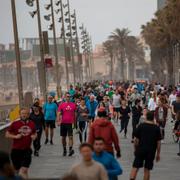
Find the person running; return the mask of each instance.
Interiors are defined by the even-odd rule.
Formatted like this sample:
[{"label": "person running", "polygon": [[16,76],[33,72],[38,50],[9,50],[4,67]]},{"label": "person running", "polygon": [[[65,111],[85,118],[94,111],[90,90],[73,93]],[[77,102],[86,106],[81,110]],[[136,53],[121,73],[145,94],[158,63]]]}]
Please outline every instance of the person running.
[{"label": "person running", "polygon": [[114,120],[117,121],[119,120],[120,114],[120,103],[121,97],[118,90],[117,91],[116,89],[115,94],[113,94],[112,98],[112,102],[114,109]]},{"label": "person running", "polygon": [[93,95],[91,95],[90,98],[86,103],[87,109],[88,107],[89,114],[89,118],[90,122],[94,122],[95,117],[95,113],[98,106],[98,102],[95,100],[95,96]]},{"label": "person running", "polygon": [[79,131],[79,137],[80,143],[86,142],[87,135],[88,121],[88,114],[89,112],[86,106],[85,101],[84,99],[81,99],[80,104],[77,109],[77,120]]},{"label": "person running", "polygon": [[54,129],[56,128],[55,124],[57,115],[57,108],[58,108],[56,103],[53,102],[53,98],[50,94],[48,97],[48,101],[44,104],[43,109],[44,116],[45,122],[45,135],[46,137],[45,144],[48,144],[49,140],[49,128],[50,130],[50,144],[53,145],[53,143]]},{"label": "person running", "polygon": [[124,99],[122,99],[121,102],[120,113],[121,127],[120,134],[123,130],[124,132],[124,136],[126,139],[127,135],[127,129],[130,117],[130,115],[131,111],[129,106],[127,105],[127,101]]},{"label": "person running", "polygon": [[157,124],[160,128],[161,132],[161,136],[162,142],[164,142],[165,134],[165,127],[167,119],[168,112],[168,108],[162,103],[161,99],[159,99],[157,108],[155,110],[155,119]]},{"label": "person running", "polygon": [[102,108],[98,110],[98,117],[92,125],[91,125],[89,134],[88,141],[91,145],[93,145],[96,137],[100,137],[104,138],[105,142],[105,150],[111,154],[114,155],[114,150],[113,145],[114,145],[116,152],[116,154],[118,158],[121,157],[121,153],[120,149],[119,140],[116,130],[112,123],[108,120],[105,108]]},{"label": "person running", "polygon": [[134,143],[134,134],[137,127],[140,121],[140,119],[143,114],[143,110],[140,104],[141,102],[138,98],[135,102],[135,106],[133,107],[132,108],[132,125],[133,129],[132,134],[132,143]]},{"label": "person running", "polygon": [[169,103],[171,107],[172,105],[172,104],[175,100],[176,102],[176,89],[173,89],[173,90],[170,95],[169,98]]},{"label": "person running", "polygon": [[0,179],[3,180],[21,180],[22,178],[18,176],[16,176],[15,172],[10,160],[9,155],[9,154],[2,151],[0,151]]},{"label": "person running", "polygon": [[103,102],[105,106],[106,112],[109,118],[110,121],[111,119],[111,115],[110,111],[111,103],[110,104],[108,96],[104,96],[103,101]]},{"label": "person running", "polygon": [[179,145],[179,153],[178,151],[177,155],[180,156],[180,111],[178,111],[176,116],[176,120],[174,128],[174,132],[179,139],[178,143]]},{"label": "person running", "polygon": [[82,162],[81,162],[73,167],[70,172],[71,172],[72,175],[77,177],[80,180],[108,180],[108,176],[106,171],[104,167],[99,163],[94,161],[92,157],[93,149],[92,145],[91,145],[87,143],[84,143],[80,145],[79,149],[80,153],[82,156]]},{"label": "person running", "polygon": [[122,174],[122,169],[119,163],[112,155],[108,153],[104,150],[105,148],[105,142],[103,138],[99,137],[97,137],[94,142],[93,149],[94,149],[93,158],[94,160],[100,163],[104,166],[108,173],[109,180],[114,180],[118,176]]},{"label": "person running", "polygon": [[20,120],[18,120],[12,123],[6,133],[6,138],[12,139],[13,141],[11,152],[11,158],[13,165],[15,169],[19,174],[21,176],[26,179],[28,178],[28,170],[30,166],[32,157],[32,152],[31,147],[32,141],[34,141],[37,137],[36,128],[34,122],[29,119],[29,109],[25,108],[22,108],[20,111]]},{"label": "person running", "polygon": [[37,137],[33,142],[34,152],[34,156],[39,156],[39,151],[41,147],[41,138],[44,127],[45,126],[44,121],[44,116],[40,108],[38,107],[40,106],[33,106],[33,110],[30,115],[30,119],[34,122],[36,127]]},{"label": "person running", "polygon": [[151,95],[151,98],[149,99],[148,106],[148,110],[151,111],[155,111],[156,108],[158,103],[157,93],[155,92],[154,91]]},{"label": "person running", "polygon": [[62,138],[63,152],[63,156],[66,156],[67,154],[67,150],[66,146],[67,146],[66,138],[68,135],[69,141],[69,156],[71,156],[75,153],[73,149],[73,124],[75,124],[76,114],[76,104],[70,101],[71,96],[70,95],[69,93],[66,93],[65,98],[66,101],[60,104],[58,109],[58,113],[57,120],[60,126],[60,134]]},{"label": "person running", "polygon": [[141,99],[141,96],[138,92],[137,86],[135,85],[134,84],[132,91],[132,93],[129,100],[130,100],[132,107],[135,106],[135,102],[137,99]]},{"label": "person running", "polygon": [[161,138],[160,128],[154,123],[154,112],[150,112],[149,110],[146,115],[146,121],[137,128],[135,134],[135,140],[134,144],[135,148],[135,158],[131,172],[130,176],[130,180],[135,180],[138,172],[139,168],[142,168],[144,163],[144,180],[150,180],[150,170],[152,170],[155,157],[156,155],[156,160],[157,162],[160,161]]}]

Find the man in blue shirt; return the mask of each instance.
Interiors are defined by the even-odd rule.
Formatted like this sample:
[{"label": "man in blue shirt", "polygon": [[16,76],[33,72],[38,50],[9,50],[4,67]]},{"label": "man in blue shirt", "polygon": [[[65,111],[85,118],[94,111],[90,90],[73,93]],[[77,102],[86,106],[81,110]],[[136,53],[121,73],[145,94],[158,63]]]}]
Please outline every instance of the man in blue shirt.
[{"label": "man in blue shirt", "polygon": [[89,118],[90,122],[93,122],[95,118],[95,114],[98,104],[99,103],[95,100],[95,96],[93,95],[91,95],[90,98],[86,103],[86,107],[88,108],[89,114]]},{"label": "man in blue shirt", "polygon": [[44,104],[43,108],[45,123],[45,132],[46,138],[45,143],[46,145],[49,141],[48,136],[49,138],[49,128],[50,130],[50,144],[53,145],[53,139],[54,133],[55,123],[57,115],[57,111],[58,107],[57,107],[56,103],[53,102],[53,98],[50,94],[48,97],[48,101]]},{"label": "man in blue shirt", "polygon": [[104,165],[105,169],[106,169],[108,174],[109,180],[113,180],[117,179],[117,176],[122,174],[122,172],[123,172],[121,167],[117,160],[110,154],[108,152],[104,151],[104,139],[100,137],[97,137],[94,142],[93,148],[94,147],[93,159],[98,162]]}]

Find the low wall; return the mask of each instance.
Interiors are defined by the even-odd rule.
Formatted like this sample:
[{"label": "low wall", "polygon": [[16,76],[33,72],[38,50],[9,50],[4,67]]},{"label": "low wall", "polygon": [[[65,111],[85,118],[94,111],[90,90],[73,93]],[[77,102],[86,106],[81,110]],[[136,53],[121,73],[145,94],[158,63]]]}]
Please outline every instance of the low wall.
[{"label": "low wall", "polygon": [[5,135],[6,131],[10,124],[5,125],[1,126],[0,127],[0,150],[3,151],[8,152],[9,154],[11,147],[11,145],[12,141],[6,138],[5,139]]}]

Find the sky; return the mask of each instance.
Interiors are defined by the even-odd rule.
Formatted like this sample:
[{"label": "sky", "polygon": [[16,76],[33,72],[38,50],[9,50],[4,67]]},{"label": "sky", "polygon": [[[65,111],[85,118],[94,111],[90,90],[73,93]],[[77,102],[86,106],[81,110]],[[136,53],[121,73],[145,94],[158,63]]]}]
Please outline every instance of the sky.
[{"label": "sky", "polygon": [[[70,0],[71,8],[72,12],[75,8],[77,12],[77,19],[79,27],[83,23],[91,35],[92,36],[93,44],[99,44],[105,41],[112,31],[117,28],[129,28],[132,35],[138,36],[141,31],[141,25],[144,24],[152,19],[154,14],[157,9],[157,0]],[[19,38],[28,37],[37,37],[38,35],[37,23],[36,18],[32,19],[27,12],[31,11],[36,9],[34,8],[28,7],[25,2],[25,0],[15,0],[16,2]],[[13,34],[11,12],[11,7],[10,0],[0,0],[0,43],[9,44],[7,43],[13,42]],[[48,14],[44,9],[44,4],[50,3],[50,0],[40,0],[41,6],[41,15]],[[47,30],[48,23],[42,18],[43,30]],[[60,24],[56,23],[57,30],[57,37],[60,33]],[[52,32],[49,32],[49,36],[52,36]],[[66,0],[62,1],[66,4]],[[58,16],[55,17],[58,18]]]}]

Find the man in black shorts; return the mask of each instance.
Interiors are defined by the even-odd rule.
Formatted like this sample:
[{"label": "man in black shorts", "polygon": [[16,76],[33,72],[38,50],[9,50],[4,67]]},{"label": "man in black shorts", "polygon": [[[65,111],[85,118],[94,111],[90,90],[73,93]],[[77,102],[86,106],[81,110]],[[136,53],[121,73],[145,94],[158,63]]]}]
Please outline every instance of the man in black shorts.
[{"label": "man in black shorts", "polygon": [[9,128],[6,133],[6,137],[13,140],[13,143],[11,153],[11,158],[13,165],[15,169],[19,174],[21,176],[25,179],[29,178],[28,177],[28,168],[30,167],[31,161],[31,156],[32,152],[31,147],[32,141],[36,139],[37,136],[36,129],[35,125],[33,121],[29,120],[29,109],[24,108],[20,110],[20,120],[13,122]]},{"label": "man in black shorts", "polygon": [[65,156],[67,155],[67,151],[66,147],[67,145],[66,138],[68,135],[69,141],[69,156],[72,156],[74,154],[73,145],[73,124],[75,123],[76,115],[76,104],[72,102],[70,102],[70,99],[71,97],[69,93],[66,93],[66,102],[61,103],[58,109],[58,116],[57,121],[59,122],[60,128],[60,134],[62,138],[63,152],[63,156]]},{"label": "man in black shorts", "polygon": [[134,134],[135,136],[135,143],[134,141],[135,149],[135,159],[133,165],[132,172],[131,170],[130,180],[135,180],[138,172],[139,168],[142,168],[144,165],[144,180],[149,180],[150,178],[150,170],[152,170],[155,157],[156,155],[156,160],[157,162],[160,161],[161,138],[160,128],[156,125],[154,123],[154,113],[152,112],[147,112],[146,118],[147,120],[137,128]]}]

